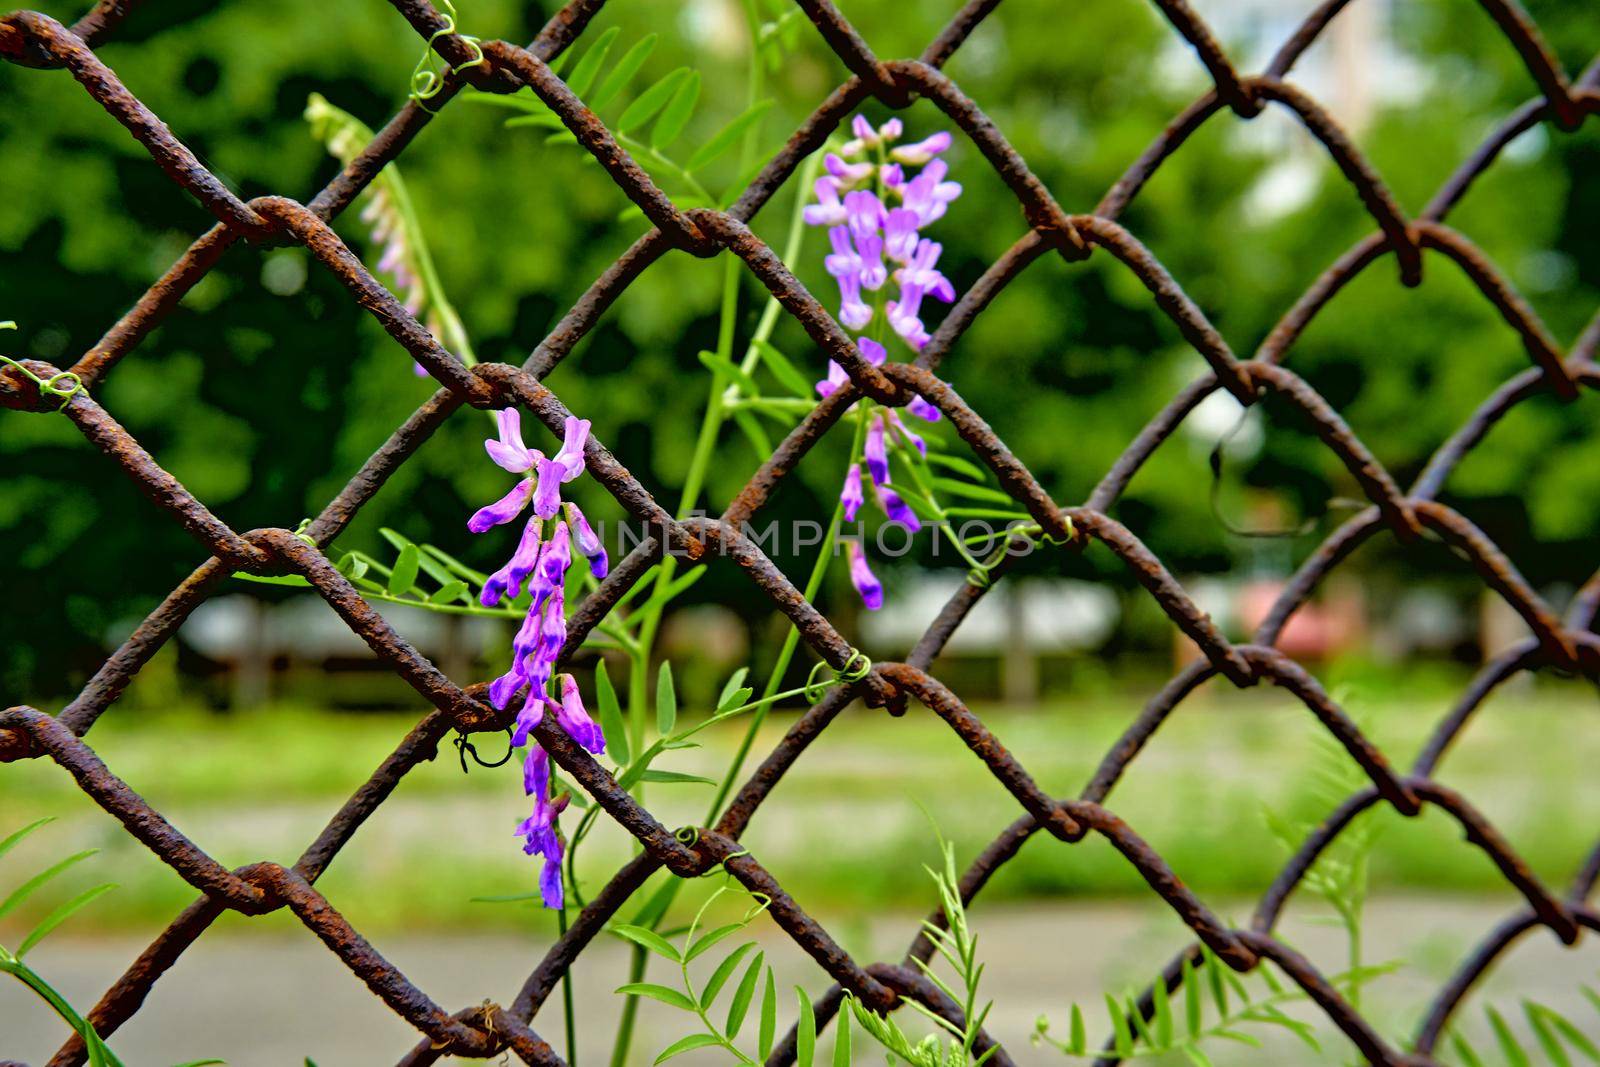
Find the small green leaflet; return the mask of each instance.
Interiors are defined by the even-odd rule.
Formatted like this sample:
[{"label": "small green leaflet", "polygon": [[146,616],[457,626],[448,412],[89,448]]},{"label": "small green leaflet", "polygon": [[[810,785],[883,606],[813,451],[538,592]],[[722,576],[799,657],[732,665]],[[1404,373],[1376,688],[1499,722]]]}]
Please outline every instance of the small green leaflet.
[{"label": "small green leaflet", "polygon": [[641,780],[646,782],[667,783],[687,783],[713,785],[717,784],[713,779],[701,776],[685,773],[653,769],[647,769],[642,772]]},{"label": "small green leaflet", "polygon": [[598,709],[602,731],[607,741],[608,750],[618,766],[626,766],[630,759],[630,750],[626,727],[623,721],[618,700],[602,659],[596,663],[595,678]]},{"label": "small green leaflet", "polygon": [[649,34],[633,45],[606,77],[602,81],[590,105],[592,109],[598,111],[612,102],[625,86],[638,72],[654,50],[658,39],[657,34]]},{"label": "small green leaflet", "polygon": [[654,1064],[660,1064],[682,1053],[706,1047],[718,1046],[722,1043],[714,1035],[703,1033],[695,1033],[687,1036],[675,1042],[660,1053],[654,1060]]},{"label": "small green leaflet", "polygon": [[653,128],[651,139],[651,147],[660,152],[670,146],[681,134],[692,116],[699,99],[701,80],[700,72],[691,70],[687,79],[678,85],[676,91]]},{"label": "small green leaflet", "polygon": [[742,688],[745,679],[748,675],[748,667],[741,667],[728,679],[720,693],[717,705],[719,711],[731,706],[730,697]]},{"label": "small green leaflet", "polygon": [[757,338],[752,343],[760,353],[763,361],[783,385],[798,396],[809,400],[812,395],[812,385],[784,353],[766,340]]},{"label": "small green leaflet", "polygon": [[49,914],[25,938],[13,954],[19,960],[45,937],[74,914],[102,895],[116,888],[115,883],[107,883],[89,889],[61,905]]},{"label": "small green leaflet", "polygon": [[659,670],[657,684],[657,724],[659,734],[664,737],[671,734],[677,718],[677,699],[670,662],[663,662]]},{"label": "small green leaflet", "polygon": [[686,1011],[695,1011],[695,1005],[686,995],[677,990],[657,984],[640,982],[625,984],[614,991],[619,994],[631,996],[644,996]]},{"label": "small green leaflet", "polygon": [[813,1067],[816,1039],[816,1022],[813,1007],[810,999],[802,988],[795,986],[799,1005],[799,1016],[796,1027],[796,1067]]},{"label": "small green leaflet", "polygon": [[725,1031],[730,1040],[736,1038],[743,1024],[745,1018],[764,964],[764,952],[758,952],[746,970],[735,992],[727,1017]]},{"label": "small green leaflet", "polygon": [[407,544],[401,551],[387,582],[387,590],[389,595],[398,597],[410,591],[415,584],[418,575],[420,563],[420,552],[414,544]]},{"label": "small green leaflet", "polygon": [[656,932],[645,927],[627,924],[620,924],[611,927],[611,931],[619,936],[642,946],[674,962],[679,962],[681,958],[677,948]]},{"label": "small green leaflet", "polygon": [[575,67],[571,77],[567,82],[568,88],[580,98],[588,92],[599,72],[613,43],[620,32],[620,28],[612,27],[604,31]]},{"label": "small green leaflet", "polygon": [[714,162],[734,146],[742,135],[756,124],[773,105],[774,100],[766,99],[753,104],[724,127],[692,155],[685,166],[686,171],[694,172]]},{"label": "small green leaflet", "polygon": [[689,76],[689,68],[683,67],[668,74],[645,90],[624,111],[615,124],[619,134],[627,134],[653,119],[661,109],[665,107],[680,85]]}]

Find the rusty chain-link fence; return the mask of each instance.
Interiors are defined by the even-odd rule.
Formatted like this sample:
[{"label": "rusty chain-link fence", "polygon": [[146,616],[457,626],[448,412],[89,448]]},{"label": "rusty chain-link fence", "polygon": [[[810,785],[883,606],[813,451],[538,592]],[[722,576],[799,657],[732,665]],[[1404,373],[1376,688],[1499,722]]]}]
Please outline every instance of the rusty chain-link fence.
[{"label": "rusty chain-link fence", "polygon": [[[934,950],[920,935],[899,964],[853,960],[737,841],[785,770],[852,700],[901,714],[911,700],[943,718],[1025,811],[968,867],[961,884],[967,900],[1041,828],[1066,845],[1102,834],[1194,932],[1196,940],[1164,969],[1171,988],[1204,944],[1237,971],[1276,963],[1373,1064],[1432,1064],[1435,1044],[1459,1002],[1504,949],[1540,925],[1570,945],[1600,920],[1586,900],[1600,873],[1598,846],[1564,894],[1544,886],[1468,799],[1433,779],[1433,769],[1488,694],[1525,669],[1600,676],[1600,574],[1558,618],[1482,531],[1436,498],[1453,469],[1520,401],[1548,391],[1567,401],[1600,384],[1600,316],[1566,354],[1500,272],[1445,217],[1512,138],[1542,121],[1569,132],[1600,108],[1600,62],[1571,82],[1515,0],[1479,0],[1524,61],[1538,94],[1505,120],[1411,219],[1322,106],[1284,79],[1349,0],[1326,0],[1306,18],[1259,76],[1241,75],[1185,0],[1154,0],[1207,68],[1215,87],[1178,115],[1089,214],[1068,215],[996,127],[940,68],[1000,0],[970,0],[917,60],[881,61],[828,0],[796,0],[853,75],[814,111],[728,211],[679,210],[547,65],[579,37],[604,0],[571,0],[526,49],[498,41],[475,44],[454,33],[428,0],[390,1],[452,69],[433,100],[408,103],[349,166],[305,205],[279,196],[241,202],[95,55],[139,0],[104,0],[71,28],[31,11],[0,17],[0,57],[25,67],[64,68],[217,220],[64,377],[49,363],[25,363],[54,393],[14,368],[0,374],[0,402],[15,410],[65,417],[210,553],[55,716],[23,705],[0,712],[0,761],[48,757],[199,893],[102,997],[89,1018],[107,1036],[137,1012],[157,980],[225,910],[258,916],[286,906],[390,1007],[426,1036],[402,1063],[514,1053],[531,1065],[562,1062],[531,1024],[566,970],[643,881],[662,867],[687,879],[721,865],[748,889],[770,896],[772,918],[836,983],[815,1004],[820,1026],[837,1014],[845,990],[883,1011],[910,997],[955,1020],[960,1010],[912,964]],[[851,668],[852,647],[739,529],[859,396],[899,406],[918,393],[943,411],[964,441],[1063,552],[1099,542],[1115,553],[1204,657],[1172,679],[1133,722],[1077,799],[1053,799],[928,667],[986,589],[968,583],[949,601],[906,658],[828,692],[765,757],[716,826],[676,835],[641,807],[548,716],[533,734],[563,769],[642,846],[554,943],[507,1008],[489,1002],[451,1013],[382,957],[315,887],[317,878],[410,769],[432,757],[446,733],[504,729],[479,685],[457,686],[389,627],[321,551],[429,436],[461,407],[523,406],[559,436],[568,409],[540,383],[641,273],[670,253],[737,256],[850,380],[801,420],[719,519],[673,520],[598,441],[587,445],[588,471],[653,532],[574,613],[563,660],[665,550],[741,568],[836,672]],[[434,706],[290,868],[267,861],[228,871],[116,776],[81,738],[192,611],[234,571],[302,575],[370,648]],[[160,466],[94,399],[95,387],[240,240],[304,245],[441,385],[304,530],[233,531]],[[440,346],[328,227],[466,83],[490,93],[533,89],[656,227],[609,267],[521,366],[467,365]],[[894,109],[927,98],[957,124],[1016,196],[1028,229],[961,298],[914,363],[873,366],[747,223],[852,111],[871,97]],[[1061,507],[936,371],[955,341],[1006,284],[1046,253],[1075,263],[1099,250],[1124,263],[1212,368],[1155,415],[1080,507]],[[1133,758],[1187,695],[1218,674],[1240,688],[1266,682],[1293,693],[1371,779],[1314,830],[1262,898],[1247,928],[1231,929],[1185,887],[1159,855],[1103,803]],[[1271,392],[1304,412],[1371,501],[1307,558],[1249,644],[1230,644],[1146,546],[1107,513],[1135,472],[1207,395],[1221,388],[1247,406]],[[1116,220],[1154,172],[1209,118],[1226,109],[1247,120],[1271,104],[1287,109],[1324,145],[1377,225],[1314,282],[1250,360],[1241,360],[1150,252]],[[1363,811],[1382,802],[1409,816],[1428,804],[1446,811],[1527,903],[1488,934],[1439,990],[1406,1051],[1389,1044],[1306,959],[1273,935],[1283,905],[1323,850]],[[1397,773],[1305,670],[1274,647],[1287,621],[1331,570],[1380,530],[1407,542],[1426,537],[1463,556],[1527,624],[1532,637],[1487,665],[1441,723],[1409,773]],[[1533,365],[1498,388],[1439,449],[1406,492],[1325,400],[1282,363],[1304,328],[1356,274],[1391,254],[1405,284],[1419,283],[1426,250],[1455,262],[1519,335]],[[74,1038],[50,1062],[83,1063],[85,1048]],[[793,1062],[792,1032],[770,1062]]]}]

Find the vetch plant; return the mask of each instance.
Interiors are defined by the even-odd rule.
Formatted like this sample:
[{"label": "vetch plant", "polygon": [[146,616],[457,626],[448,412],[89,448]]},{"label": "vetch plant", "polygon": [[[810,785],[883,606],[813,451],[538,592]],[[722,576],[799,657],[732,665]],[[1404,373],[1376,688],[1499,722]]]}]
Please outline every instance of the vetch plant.
[{"label": "vetch plant", "polygon": [[[399,554],[388,564],[360,551],[332,551],[338,569],[367,598],[442,613],[500,618],[515,626],[509,666],[490,686],[490,702],[504,710],[520,697],[512,747],[522,746],[547,710],[579,745],[612,761],[619,785],[641,801],[647,787],[715,785],[704,824],[720,817],[770,706],[796,695],[815,701],[828,686],[857,681],[871,665],[859,652],[845,671],[786,690],[783,683],[799,650],[799,632],[790,626],[758,696],[743,668],[729,680],[711,716],[679,729],[671,664],[653,664],[655,638],[665,611],[705,573],[668,553],[643,576],[585,639],[584,650],[620,652],[628,664],[626,686],[613,688],[604,662],[596,662],[592,719],[572,675],[554,675],[573,575],[588,589],[607,573],[604,549],[585,517],[559,490],[580,473],[588,421],[572,419],[562,449],[550,458],[524,444],[518,412],[498,411],[489,457],[518,479],[504,498],[474,513],[468,529],[481,534],[531,513],[505,563],[485,575],[440,548],[381,531]],[[857,117],[852,134],[802,163],[783,252],[786,262],[800,262],[808,230],[832,201],[809,198],[824,182],[842,211],[822,265],[847,289],[853,277],[871,305],[858,344],[868,359],[881,364],[892,336],[914,350],[927,343],[923,303],[954,300],[955,288],[938,270],[939,246],[921,235],[960,193],[941,156],[951,144],[947,133],[902,145],[898,119],[876,129]],[[764,93],[767,74],[788,69],[783,57],[802,42],[796,8],[774,3],[768,20],[753,0],[746,8],[755,42],[744,109],[686,155],[675,153],[701,102],[699,73],[684,66],[632,92],[630,88],[654,53],[656,38],[648,35],[616,56],[617,29],[605,30],[580,57],[568,50],[551,66],[684,207],[730,205],[765,160],[755,147],[772,100]],[[882,586],[871,570],[861,538],[842,536],[845,523],[859,522],[868,491],[892,528],[915,532],[928,522],[957,549],[973,581],[986,581],[987,566],[968,545],[997,541],[991,522],[974,538],[954,525],[966,519],[1004,519],[1008,536],[1038,533],[976,465],[944,451],[937,409],[919,398],[904,412],[859,400],[851,414],[855,430],[838,498],[802,593],[816,599],[841,546],[852,583],[871,608],[882,603]],[[706,408],[674,515],[682,519],[699,509],[722,430],[735,425],[761,460],[773,451],[767,422],[784,431],[845,380],[836,364],[816,383],[773,341],[781,306],[769,296],[741,355],[735,350],[743,275],[736,257],[726,256],[715,348],[699,354],[710,375]],[[392,163],[381,172],[363,207],[376,266],[445,346],[473,363],[472,347],[433,266],[414,200]],[[517,826],[527,852],[543,858],[537,894],[498,899],[537,899],[555,911],[564,930],[567,904],[584,902],[578,850],[600,813],[582,794],[559,783],[543,748],[528,746],[522,776],[534,810]],[[727,767],[712,779],[659,766],[666,754],[695,747],[698,730],[743,714],[750,721]],[[332,155],[348,163],[372,135],[354,119],[315,96],[306,114]],[[552,112],[529,91],[508,96],[468,92],[463,98],[518,111],[505,125],[549,129],[551,146],[576,143]],[[653,931],[667,914],[682,883],[668,878],[634,923]],[[625,1009],[612,1062],[621,1065],[631,1041],[634,1000]],[[735,177],[714,194],[712,177],[731,155]],[[648,953],[636,946],[629,979],[642,982]],[[568,805],[584,811],[564,835],[557,818]],[[304,586],[300,577],[257,578],[251,580]],[[912,414],[930,424],[921,434],[907,424]],[[574,1027],[569,1026],[568,1062],[576,1060]],[[958,507],[939,503],[943,494],[962,498]],[[571,573],[574,552],[590,564]],[[572,1014],[572,988],[563,983],[567,1011]]]},{"label": "vetch plant", "polygon": [[[560,486],[582,474],[590,421],[567,417],[563,446],[552,458],[526,447],[521,436],[519,411],[511,407],[497,412],[499,437],[484,442],[490,458],[503,469],[523,476],[502,499],[477,511],[468,521],[468,529],[477,534],[513,521],[531,504],[531,511],[513,555],[485,584],[479,600],[487,607],[497,607],[506,596],[518,597],[527,582],[531,599],[524,620],[513,642],[511,668],[489,686],[490,703],[503,711],[520,691],[527,694],[517,716],[511,742],[513,749],[527,745],[529,734],[549,709],[572,739],[595,755],[605,752],[604,732],[587,714],[575,679],[569,674],[558,675],[559,701],[548,694],[556,659],[566,639],[566,578],[574,544],[588,561],[594,579],[604,578],[608,564],[605,550],[575,503],[561,501]],[[538,743],[531,746],[524,763],[524,788],[534,802],[534,812],[516,828],[528,854],[544,856],[540,885],[546,907],[561,909],[564,899],[561,871],[563,845],[553,823],[568,801],[563,797],[551,798],[549,756]]]},{"label": "vetch plant", "polygon": [[[400,295],[407,312],[419,318],[440,343],[471,366],[477,361],[462,321],[447,296],[425,240],[417,207],[395,162],[385,165],[363,195],[360,219],[368,228],[368,238],[376,253],[373,269]],[[310,94],[304,114],[313,134],[342,165],[349,165],[372,140],[373,132],[355,117],[330,103],[319,93]],[[414,364],[414,372],[421,377],[428,377],[421,364]]]},{"label": "vetch plant", "polygon": [[[996,1045],[978,1054],[975,1047],[994,1002],[978,1005],[978,989],[985,966],[977,961],[977,938],[969,926],[959,886],[952,844],[941,841],[942,864],[940,869],[924,868],[937,886],[944,926],[924,920],[923,930],[942,959],[953,969],[956,983],[953,987],[927,962],[919,958],[914,961],[926,977],[953,1002],[961,1006],[964,1025],[957,1025],[912,997],[902,1002],[930,1020],[937,1030],[914,1043],[893,1018],[873,1011],[852,994],[845,995],[848,1012],[840,1011],[840,1022],[852,1015],[865,1032],[885,1048],[891,1065],[896,1058],[914,1067],[981,1067],[997,1049]],[[849,1040],[840,1031],[847,1050]]]}]

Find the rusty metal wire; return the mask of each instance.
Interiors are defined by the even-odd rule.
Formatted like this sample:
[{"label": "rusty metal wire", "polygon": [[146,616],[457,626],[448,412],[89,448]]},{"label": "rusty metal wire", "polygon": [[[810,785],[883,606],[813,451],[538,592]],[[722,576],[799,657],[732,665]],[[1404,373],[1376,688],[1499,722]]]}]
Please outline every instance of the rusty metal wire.
[{"label": "rusty metal wire", "polygon": [[[1152,0],[1208,70],[1215,86],[1173,120],[1088,215],[1068,215],[991,121],[940,68],[1000,1],[970,0],[917,60],[881,60],[829,0],[796,1],[852,74],[801,125],[728,211],[679,210],[547,65],[581,34],[604,0],[571,0],[526,48],[495,40],[474,48],[425,0],[389,0],[449,67],[427,107],[408,102],[344,171],[305,204],[277,196],[242,202],[95,55],[139,0],[102,0],[72,28],[27,10],[0,17],[0,57],[24,67],[63,68],[218,220],[70,370],[85,384],[61,412],[209,553],[56,716],[23,705],[0,712],[0,761],[47,757],[200,894],[129,967],[89,1014],[103,1036],[136,1013],[157,980],[225,910],[256,916],[287,907],[390,1007],[425,1036],[401,1064],[514,1053],[530,1065],[563,1062],[530,1024],[572,962],[645,880],[661,867],[688,879],[721,864],[743,885],[772,899],[771,917],[835,982],[815,1006],[825,1026],[848,991],[884,1011],[911,997],[954,1019],[960,1012],[912,966],[933,952],[920,933],[902,962],[864,965],[849,956],[738,842],[761,803],[814,739],[856,698],[899,714],[912,699],[946,722],[1025,811],[974,860],[960,883],[967,901],[1039,829],[1070,845],[1093,833],[1106,837],[1196,935],[1140,1003],[1148,1013],[1204,945],[1241,972],[1271,961],[1299,985],[1372,1064],[1428,1064],[1455,1007],[1496,959],[1529,930],[1544,926],[1569,946],[1600,921],[1588,899],[1600,875],[1600,844],[1564,894],[1543,885],[1470,801],[1431,777],[1438,762],[1492,691],[1520,671],[1549,670],[1600,679],[1600,572],[1558,618],[1482,531],[1436,498],[1454,467],[1521,401],[1547,391],[1566,401],[1600,385],[1600,315],[1566,353],[1491,261],[1445,217],[1515,136],[1544,120],[1568,132],[1600,109],[1600,60],[1570,81],[1516,0],[1478,0],[1524,61],[1538,94],[1506,119],[1454,173],[1419,216],[1409,219],[1360,151],[1316,101],[1284,79],[1349,0],[1325,0],[1293,33],[1260,76],[1241,75],[1186,0]],[[534,733],[558,764],[642,845],[550,948],[511,1003],[448,1012],[389,963],[314,886],[321,873],[413,767],[434,757],[444,736],[505,729],[478,685],[458,687],[392,629],[320,551],[457,408],[520,405],[558,433],[568,409],[541,383],[634,280],[670,252],[737,256],[851,381],[808,413],[719,518],[676,522],[597,440],[587,446],[588,471],[653,533],[573,614],[564,660],[667,546],[694,559],[727,556],[788,616],[817,657],[842,672],[854,655],[848,643],[739,529],[859,395],[897,406],[920,394],[940,409],[973,452],[1064,552],[1100,543],[1120,559],[1204,657],[1172,679],[1129,726],[1078,798],[1051,798],[966,705],[927,669],[986,589],[968,584],[952,597],[902,663],[884,663],[810,707],[743,785],[716,826],[680,836],[660,823],[548,717]],[[304,576],[348,626],[433,706],[294,863],[224,868],[117,777],[81,738],[191,613],[235,569]],[[239,241],[302,244],[440,385],[304,530],[231,530],[151,457],[93,397],[94,389]],[[534,91],[655,226],[601,275],[522,365],[467,365],[433,339],[328,226],[466,83],[488,92]],[[857,106],[871,97],[894,109],[929,99],[970,139],[1016,197],[1028,229],[959,300],[915,363],[874,366],[747,223]],[[1061,507],[937,371],[956,340],[1005,286],[1048,251],[1078,262],[1101,250],[1127,266],[1211,368],[1150,421],[1080,507]],[[1218,674],[1239,688],[1267,683],[1290,691],[1342,745],[1371,781],[1316,827],[1262,898],[1247,928],[1231,929],[1185,886],[1156,851],[1103,804],[1132,760],[1186,697]],[[1146,545],[1107,513],[1138,469],[1207,395],[1221,388],[1248,406],[1269,392],[1304,413],[1371,502],[1307,558],[1249,644],[1230,644]],[[1164,161],[1224,107],[1246,121],[1273,104],[1288,111],[1323,144],[1377,226],[1315,280],[1250,360],[1240,359],[1175,280],[1118,218]],[[1285,903],[1317,858],[1360,813],[1382,802],[1409,817],[1428,805],[1447,812],[1527,903],[1486,936],[1439,991],[1407,1050],[1393,1048],[1305,958],[1272,935]],[[1397,772],[1307,671],[1274,647],[1286,624],[1327,574],[1381,529],[1408,543],[1426,537],[1464,556],[1528,625],[1532,637],[1484,667],[1407,774]],[[1300,334],[1343,286],[1388,253],[1407,286],[1419,283],[1427,251],[1456,263],[1522,339],[1532,365],[1485,400],[1404,492],[1327,401],[1282,363]],[[56,409],[22,373],[0,372],[0,404],[43,414]],[[55,1067],[83,1063],[86,1051],[74,1038],[49,1061]],[[793,1062],[792,1032],[769,1063]],[[60,369],[29,360],[42,378]]]}]

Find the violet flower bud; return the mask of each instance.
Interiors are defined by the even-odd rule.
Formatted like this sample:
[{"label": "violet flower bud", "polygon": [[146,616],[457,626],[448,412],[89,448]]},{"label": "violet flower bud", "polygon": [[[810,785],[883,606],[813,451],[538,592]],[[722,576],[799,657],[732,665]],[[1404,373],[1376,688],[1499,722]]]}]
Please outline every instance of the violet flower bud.
[{"label": "violet flower bud", "polygon": [[814,184],[814,189],[818,203],[803,208],[803,218],[806,223],[815,226],[832,226],[844,223],[847,216],[839,197],[839,189],[835,180],[828,176],[818,178]]},{"label": "violet flower bud", "polygon": [[884,425],[881,415],[874,415],[867,431],[864,449],[865,459],[874,484],[881,486],[889,482],[889,472]]},{"label": "violet flower bud", "polygon": [[483,533],[495,526],[512,521],[524,508],[533,489],[532,479],[522,479],[504,496],[494,503],[478,510],[469,520],[467,526],[472,533]]},{"label": "violet flower bud", "polygon": [[575,678],[569,674],[561,674],[559,678],[561,697],[560,703],[552,708],[564,730],[579,744],[591,753],[602,754],[605,750],[605,739],[601,727],[591,718],[583,704],[580,692]]},{"label": "violet flower bud", "polygon": [[542,520],[534,516],[529,519],[525,526],[516,551],[504,566],[490,575],[480,595],[480,603],[487,607],[496,607],[507,593],[513,598],[520,595],[524,583],[536,567],[542,546]]},{"label": "violet flower bud", "polygon": [[563,507],[566,518],[579,551],[589,562],[592,575],[596,579],[603,579],[608,571],[608,557],[603,544],[575,503],[565,502]]},{"label": "violet flower bud", "polygon": [[898,162],[913,165],[925,165],[935,157],[949,148],[952,142],[952,135],[947,131],[940,131],[919,142],[896,147],[890,151],[890,158]]},{"label": "violet flower bud", "polygon": [[910,532],[915,533],[921,529],[922,523],[918,516],[894,490],[885,485],[874,485],[874,493],[880,506],[890,521],[904,527]]},{"label": "violet flower bud", "polygon": [[845,542],[848,567],[852,583],[868,610],[879,610],[883,603],[883,590],[881,584],[869,567],[860,543],[852,539]]},{"label": "violet flower bud", "polygon": [[846,521],[855,521],[858,512],[864,501],[863,489],[859,464],[852,464],[846,475],[840,497],[843,508],[843,514]]}]

